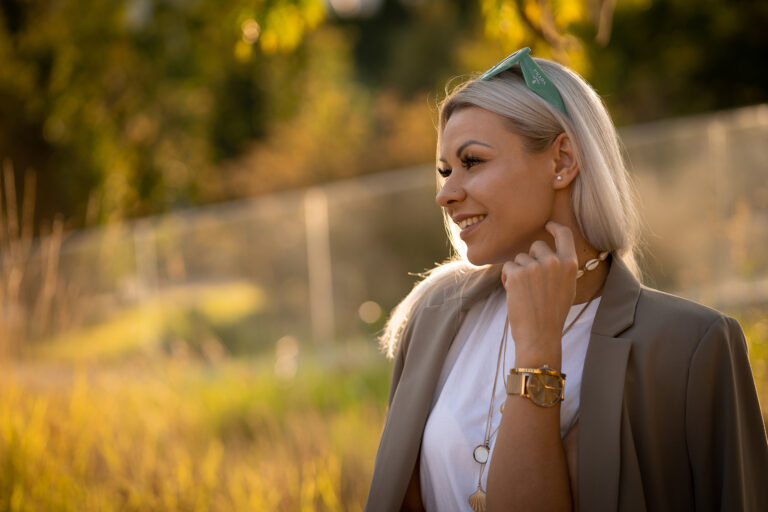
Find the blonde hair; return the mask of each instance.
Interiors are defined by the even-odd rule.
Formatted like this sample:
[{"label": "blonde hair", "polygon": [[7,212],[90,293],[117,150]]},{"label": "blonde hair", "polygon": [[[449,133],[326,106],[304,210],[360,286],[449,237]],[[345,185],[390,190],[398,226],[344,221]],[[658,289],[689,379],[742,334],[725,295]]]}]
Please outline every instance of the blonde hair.
[{"label": "blonde hair", "polygon": [[[522,137],[527,150],[533,153],[542,151],[549,147],[559,134],[565,132],[573,143],[580,172],[571,184],[571,204],[580,229],[587,241],[598,251],[610,251],[618,254],[636,276],[642,278],[636,262],[640,241],[640,219],[635,204],[634,189],[622,157],[619,139],[602,99],[582,77],[558,63],[543,59],[535,59],[559,91],[564,101],[568,116],[528,88],[518,67],[514,67],[487,81],[472,79],[457,87],[439,104],[438,152],[443,131],[451,115],[462,108],[478,107],[503,116],[511,132]],[[466,258],[466,246],[459,236],[459,229],[443,209],[444,224],[454,251],[449,259],[424,273],[424,277],[392,312],[380,338],[381,347],[390,358],[394,355],[401,335],[414,309],[433,288],[450,280],[460,282],[482,267],[474,267]],[[437,185],[439,191],[444,180],[438,176]]]}]

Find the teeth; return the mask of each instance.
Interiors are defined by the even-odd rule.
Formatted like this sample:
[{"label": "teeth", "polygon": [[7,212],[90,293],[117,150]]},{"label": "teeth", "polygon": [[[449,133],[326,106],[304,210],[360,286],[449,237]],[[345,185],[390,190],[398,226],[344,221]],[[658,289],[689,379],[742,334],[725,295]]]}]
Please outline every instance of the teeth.
[{"label": "teeth", "polygon": [[477,223],[484,219],[487,215],[480,215],[482,216],[477,216],[465,219],[462,221],[457,223],[458,225],[461,229],[465,229],[467,227]]}]

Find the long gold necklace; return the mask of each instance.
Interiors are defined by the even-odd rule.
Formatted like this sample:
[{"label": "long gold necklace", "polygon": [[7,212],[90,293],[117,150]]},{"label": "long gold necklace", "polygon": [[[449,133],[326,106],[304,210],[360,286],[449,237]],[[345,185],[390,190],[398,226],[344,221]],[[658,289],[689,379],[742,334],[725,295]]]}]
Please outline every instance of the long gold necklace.
[{"label": "long gold necklace", "polygon": [[[469,498],[469,504],[475,512],[486,512],[486,493],[482,486],[482,478],[485,466],[490,456],[490,441],[498,430],[498,426],[491,434],[492,415],[495,402],[495,392],[499,374],[499,369],[506,357],[506,343],[509,324],[508,314],[505,320],[504,331],[500,343],[488,414],[486,420],[486,424],[483,442],[475,447],[473,451],[473,459],[481,465],[478,478],[477,489]],[[588,261],[583,269],[579,270],[577,274],[577,279],[581,277],[585,271],[593,270],[605,259],[608,253],[603,251],[597,258]],[[564,330],[561,335],[561,339],[574,325],[601,291],[602,287],[593,296]],[[501,408],[503,412],[503,403]]]}]

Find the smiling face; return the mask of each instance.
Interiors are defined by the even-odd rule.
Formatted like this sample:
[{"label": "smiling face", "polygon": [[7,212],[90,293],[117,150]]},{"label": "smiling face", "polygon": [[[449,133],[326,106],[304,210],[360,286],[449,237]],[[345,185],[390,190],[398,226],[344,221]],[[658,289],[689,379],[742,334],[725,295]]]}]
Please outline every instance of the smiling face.
[{"label": "smiling face", "polygon": [[500,115],[475,107],[465,107],[453,112],[442,133],[438,170],[443,176],[449,174],[435,200],[462,229],[461,238],[467,245],[467,257],[471,263],[478,266],[512,260],[517,253],[528,251],[534,240],[550,238],[543,225],[553,217],[556,189],[563,189],[555,185],[557,164],[554,146],[540,153],[531,153],[525,149],[522,137],[511,132]]}]

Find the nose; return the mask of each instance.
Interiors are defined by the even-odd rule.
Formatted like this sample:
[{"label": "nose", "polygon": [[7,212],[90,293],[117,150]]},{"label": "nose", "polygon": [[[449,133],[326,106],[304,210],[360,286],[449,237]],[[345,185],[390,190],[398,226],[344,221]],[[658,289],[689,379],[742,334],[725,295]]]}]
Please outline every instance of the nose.
[{"label": "nose", "polygon": [[437,194],[435,200],[438,205],[445,208],[454,203],[462,200],[467,196],[463,188],[453,180],[449,179],[444,182],[443,185]]}]

